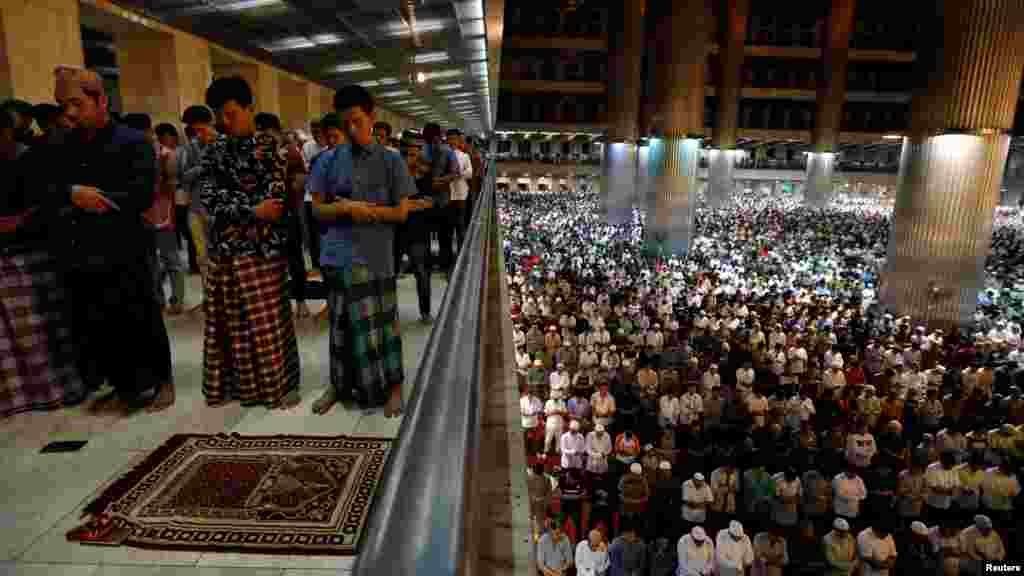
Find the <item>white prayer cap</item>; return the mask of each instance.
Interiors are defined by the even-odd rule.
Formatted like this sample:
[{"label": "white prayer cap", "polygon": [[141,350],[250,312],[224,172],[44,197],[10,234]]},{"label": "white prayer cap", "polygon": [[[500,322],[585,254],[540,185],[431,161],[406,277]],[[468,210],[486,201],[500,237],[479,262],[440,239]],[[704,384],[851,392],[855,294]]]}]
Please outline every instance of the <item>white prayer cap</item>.
[{"label": "white prayer cap", "polygon": [[596,424],[595,427],[595,431],[598,432],[603,432],[605,431],[605,427],[601,424]]},{"label": "white prayer cap", "polygon": [[919,521],[915,521],[911,523],[910,527],[913,533],[920,535],[927,536],[929,533],[927,526],[923,522]]},{"label": "white prayer cap", "polygon": [[703,474],[698,472],[694,474],[693,479],[697,481],[701,481],[701,482],[705,481],[705,478]]},{"label": "white prayer cap", "polygon": [[630,472],[633,474],[639,475],[643,473],[642,465],[638,463],[633,463],[630,467]]},{"label": "white prayer cap", "polygon": [[659,467],[660,470],[671,471],[672,467],[670,462],[664,460],[660,462]]},{"label": "white prayer cap", "polygon": [[836,518],[833,523],[833,528],[840,531],[848,531],[849,527],[848,523],[845,519],[841,518]]},{"label": "white prayer cap", "polygon": [[578,421],[573,419],[570,423],[570,430],[573,431],[577,431],[580,429],[580,425]]},{"label": "white prayer cap", "polygon": [[557,367],[558,367],[559,371],[560,370],[565,368],[565,364],[563,363],[559,363]]},{"label": "white prayer cap", "polygon": [[614,344],[610,346],[609,349],[611,352],[615,352],[617,348],[616,347]]},{"label": "white prayer cap", "polygon": [[703,528],[699,526],[695,526],[691,531],[690,534],[693,539],[697,541],[704,541],[706,538],[706,533]]},{"label": "white prayer cap", "polygon": [[729,533],[736,539],[742,539],[744,535],[744,530],[742,524],[739,522],[734,520],[730,522],[728,529]]}]

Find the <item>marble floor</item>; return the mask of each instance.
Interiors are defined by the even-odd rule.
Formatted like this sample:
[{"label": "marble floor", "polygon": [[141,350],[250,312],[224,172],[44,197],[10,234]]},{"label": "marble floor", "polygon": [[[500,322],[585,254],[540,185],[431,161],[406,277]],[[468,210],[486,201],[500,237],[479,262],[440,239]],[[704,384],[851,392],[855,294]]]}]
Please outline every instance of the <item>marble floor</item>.
[{"label": "marble floor", "polygon": [[[177,401],[173,408],[155,415],[141,413],[128,417],[90,415],[79,407],[48,413],[24,414],[0,421],[0,463],[5,491],[0,509],[0,575],[53,576],[324,576],[350,573],[353,558],[334,558],[142,550],[125,547],[85,546],[66,542],[64,533],[78,524],[82,509],[106,486],[174,433],[306,434],[396,436],[401,418],[386,418],[381,412],[364,414],[337,406],[326,416],[313,416],[310,408],[328,382],[326,360],[328,337],[326,320],[306,319],[296,321],[302,360],[302,404],[287,411],[270,411],[264,408],[243,408],[236,404],[218,408],[206,407],[202,394],[202,317],[185,315],[166,319],[174,355]],[[407,400],[431,326],[420,324],[413,276],[403,276],[398,283],[406,378],[403,396]],[[88,444],[77,453],[39,454],[40,447],[57,440],[88,440]],[[441,275],[433,276],[433,311],[436,316],[447,284]],[[187,303],[197,304],[200,297],[199,277],[188,277]],[[314,312],[324,304],[316,301],[309,303]]]}]

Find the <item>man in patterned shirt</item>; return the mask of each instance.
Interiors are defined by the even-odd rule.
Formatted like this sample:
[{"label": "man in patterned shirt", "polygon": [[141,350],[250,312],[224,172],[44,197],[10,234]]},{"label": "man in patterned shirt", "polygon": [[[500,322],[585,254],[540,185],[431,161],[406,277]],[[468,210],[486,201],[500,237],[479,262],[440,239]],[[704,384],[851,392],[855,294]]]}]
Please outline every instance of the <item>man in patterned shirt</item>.
[{"label": "man in patterned shirt", "polygon": [[204,363],[204,394],[209,404],[218,405],[237,398],[244,404],[263,404],[277,409],[297,405],[300,375],[299,354],[288,294],[288,223],[283,217],[288,199],[285,158],[278,153],[278,142],[270,135],[256,133],[252,90],[243,78],[231,77],[216,79],[207,90],[206,100],[226,132],[210,145],[203,157],[202,202],[210,217],[209,242],[209,269],[206,280]]}]

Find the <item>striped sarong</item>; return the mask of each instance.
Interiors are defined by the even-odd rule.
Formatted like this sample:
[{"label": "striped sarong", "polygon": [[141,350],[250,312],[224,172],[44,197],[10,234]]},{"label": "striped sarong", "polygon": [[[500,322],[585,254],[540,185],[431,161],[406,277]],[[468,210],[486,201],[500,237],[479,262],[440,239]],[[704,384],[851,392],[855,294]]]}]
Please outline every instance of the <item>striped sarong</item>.
[{"label": "striped sarong", "polygon": [[398,314],[397,278],[371,279],[367,266],[356,265],[348,268],[323,267],[322,271],[327,288],[330,323],[329,351],[330,379],[340,400],[354,399],[362,407],[380,407],[388,401],[391,387],[404,381],[401,332]]},{"label": "striped sarong", "polygon": [[27,411],[54,409],[66,404],[79,403],[86,395],[85,387],[78,373],[74,348],[71,338],[69,310],[65,302],[64,282],[59,278],[56,260],[45,250],[8,245],[0,249],[0,418]]},{"label": "striped sarong", "polygon": [[262,404],[273,405],[298,388],[300,380],[300,360],[287,287],[287,260],[283,257],[276,258],[211,256],[205,281],[204,395],[209,403],[217,403],[237,399],[244,405]]}]

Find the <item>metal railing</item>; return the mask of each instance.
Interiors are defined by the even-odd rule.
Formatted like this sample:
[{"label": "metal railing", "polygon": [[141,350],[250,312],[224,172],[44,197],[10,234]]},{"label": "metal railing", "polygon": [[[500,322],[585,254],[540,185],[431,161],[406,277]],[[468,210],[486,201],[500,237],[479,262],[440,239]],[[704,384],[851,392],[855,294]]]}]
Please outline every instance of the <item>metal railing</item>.
[{"label": "metal railing", "polygon": [[487,174],[437,318],[417,370],[412,395],[394,447],[384,470],[384,483],[378,490],[353,573],[360,576],[470,575],[476,572],[475,542],[483,503],[475,497],[481,472],[479,468],[484,408],[484,364],[487,330],[496,330],[494,320],[485,318],[485,308],[493,316],[493,277],[495,264],[501,256],[496,207],[493,163]]}]

